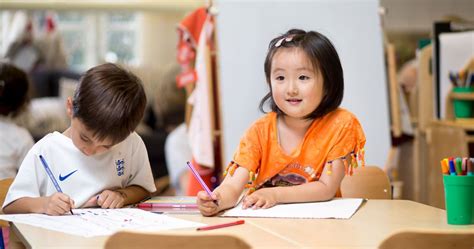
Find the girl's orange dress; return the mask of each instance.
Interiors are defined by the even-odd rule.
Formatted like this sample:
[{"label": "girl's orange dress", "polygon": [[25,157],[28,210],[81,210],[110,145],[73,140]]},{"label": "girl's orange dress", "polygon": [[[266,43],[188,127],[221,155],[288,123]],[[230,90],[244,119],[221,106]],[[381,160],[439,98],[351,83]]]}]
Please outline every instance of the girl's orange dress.
[{"label": "girl's orange dress", "polygon": [[234,155],[233,160],[226,169],[225,174],[228,172],[232,175],[236,168],[240,166],[250,170],[248,187],[252,191],[262,186],[275,186],[296,185],[318,180],[325,166],[330,164],[333,159],[344,158],[347,174],[351,174],[353,167],[363,163],[363,148],[366,140],[361,126],[357,118],[347,110],[339,108],[319,119],[315,119],[306,133],[301,144],[289,155],[282,150],[278,142],[277,121],[277,114],[273,112],[267,114],[255,122],[242,137],[238,148]]}]

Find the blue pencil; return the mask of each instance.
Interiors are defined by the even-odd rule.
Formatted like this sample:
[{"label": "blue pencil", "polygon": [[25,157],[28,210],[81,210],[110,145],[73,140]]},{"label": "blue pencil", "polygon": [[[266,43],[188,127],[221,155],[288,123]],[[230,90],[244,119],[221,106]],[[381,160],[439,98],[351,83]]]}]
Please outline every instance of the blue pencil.
[{"label": "blue pencil", "polygon": [[[53,184],[58,192],[63,193],[63,192],[58,183],[54,177],[46,161],[41,154],[39,157],[49,177],[53,183]],[[70,212],[73,216],[74,215],[71,208]]]}]

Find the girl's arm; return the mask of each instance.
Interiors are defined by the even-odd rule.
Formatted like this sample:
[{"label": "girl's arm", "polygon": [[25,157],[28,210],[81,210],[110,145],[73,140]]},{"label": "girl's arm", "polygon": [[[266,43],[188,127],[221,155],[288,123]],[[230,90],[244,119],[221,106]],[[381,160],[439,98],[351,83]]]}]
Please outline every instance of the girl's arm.
[{"label": "girl's arm", "polygon": [[249,172],[246,168],[238,167],[235,171],[232,176],[229,174],[225,177],[224,181],[213,191],[214,199],[218,201],[218,205],[215,205],[212,198],[208,196],[205,191],[200,191],[198,194],[198,205],[200,210],[202,214],[206,216],[210,216],[215,214],[222,210],[224,210],[235,206],[240,196],[241,195],[248,180]]},{"label": "girl's arm", "polygon": [[337,159],[332,162],[332,169],[330,174],[328,174],[328,167],[325,167],[319,181],[312,182],[295,186],[287,187],[283,187],[263,188],[246,197],[243,207],[245,208],[253,206],[255,208],[268,208],[280,203],[308,202],[317,201],[322,201],[332,199],[335,195],[340,186],[342,180],[345,174],[345,168],[342,159]]}]

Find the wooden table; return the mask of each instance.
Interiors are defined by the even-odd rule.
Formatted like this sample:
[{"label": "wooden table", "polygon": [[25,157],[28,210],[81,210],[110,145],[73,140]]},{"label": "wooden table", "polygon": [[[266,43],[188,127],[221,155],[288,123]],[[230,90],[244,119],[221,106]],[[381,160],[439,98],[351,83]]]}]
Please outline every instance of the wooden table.
[{"label": "wooden table", "polygon": [[[244,240],[255,248],[302,248],[306,247],[329,248],[376,248],[383,239],[395,232],[410,229],[422,229],[450,231],[474,231],[474,225],[462,226],[447,225],[446,214],[444,210],[411,201],[401,200],[369,200],[363,204],[351,219],[285,219],[263,218],[246,218],[246,224],[205,232],[212,234],[231,234]],[[102,248],[108,237],[84,238],[22,224],[12,224],[12,230],[28,248],[34,248],[69,247],[74,246],[84,248]],[[216,224],[233,220],[233,218],[210,217],[203,217],[199,215],[172,215],[178,218],[210,224]],[[162,232],[159,233],[185,234],[198,233],[192,229],[179,230]]]}]

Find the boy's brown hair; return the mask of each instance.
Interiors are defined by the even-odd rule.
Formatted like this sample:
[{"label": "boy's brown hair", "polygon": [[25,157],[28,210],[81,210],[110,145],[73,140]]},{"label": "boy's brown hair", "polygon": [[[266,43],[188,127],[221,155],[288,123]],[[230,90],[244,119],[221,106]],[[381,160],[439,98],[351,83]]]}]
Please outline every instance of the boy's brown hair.
[{"label": "boy's brown hair", "polygon": [[143,86],[140,79],[132,73],[114,64],[108,63],[90,68],[82,78],[80,83],[75,92],[73,102],[73,117],[79,119],[93,134],[98,140],[110,139],[112,143],[116,144],[124,140],[137,127],[143,116],[146,105],[146,97]]}]

